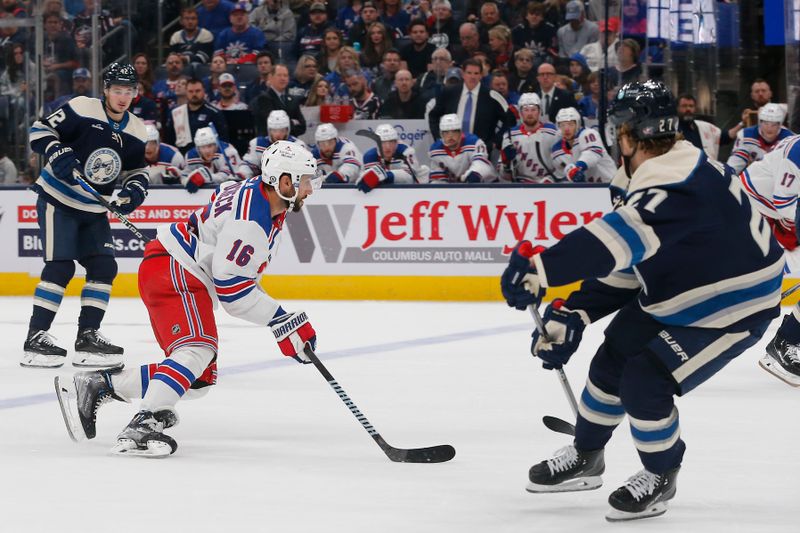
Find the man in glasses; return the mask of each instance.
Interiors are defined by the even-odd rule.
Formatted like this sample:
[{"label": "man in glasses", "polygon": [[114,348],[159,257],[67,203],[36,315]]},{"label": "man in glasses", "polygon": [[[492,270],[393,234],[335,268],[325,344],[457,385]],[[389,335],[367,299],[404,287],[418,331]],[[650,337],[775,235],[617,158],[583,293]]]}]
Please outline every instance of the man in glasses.
[{"label": "man in glasses", "polygon": [[80,177],[109,201],[120,178],[122,187],[114,202],[119,212],[126,216],[143,203],[149,185],[145,152],[146,134],[145,125],[127,110],[137,93],[137,76],[132,65],[113,63],[104,74],[103,99],[77,96],[47,117],[36,120],[30,130],[30,144],[33,151],[44,156],[45,163],[33,188],[38,193],[37,212],[45,263],[34,296],[34,305],[20,365],[28,367],[61,367],[66,360],[67,351],[56,344],[49,331],[69,282],[75,274],[75,260],[86,270],[86,282],[81,293],[81,306],[73,365],[88,367],[112,367],[122,363],[123,348],[114,345],[98,332],[109,301],[112,283],[117,273],[113,242],[106,208],[75,179]]}]

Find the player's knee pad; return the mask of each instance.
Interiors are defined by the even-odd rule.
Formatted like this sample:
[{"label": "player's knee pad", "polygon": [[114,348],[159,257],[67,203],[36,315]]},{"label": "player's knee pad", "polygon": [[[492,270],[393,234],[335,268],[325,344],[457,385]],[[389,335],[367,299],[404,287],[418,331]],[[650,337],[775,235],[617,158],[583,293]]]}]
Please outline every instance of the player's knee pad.
[{"label": "player's knee pad", "polygon": [[[193,384],[201,378],[206,379],[207,371],[212,363],[216,354],[213,349],[207,346],[199,345],[186,345],[180,347],[171,353],[168,359],[181,365],[187,369],[194,377]],[[206,387],[194,387],[194,390],[199,390]],[[213,374],[216,375],[216,369],[214,368]]]},{"label": "player's knee pad", "polygon": [[624,368],[619,384],[620,399],[627,413],[637,418],[649,419],[652,415],[665,412],[669,414],[673,405],[673,395],[679,392],[676,383],[671,375],[657,359],[655,355],[646,351],[629,359]]},{"label": "player's knee pad", "polygon": [[65,288],[74,275],[75,271],[75,266],[74,261],[69,261],[63,260],[61,261],[50,261],[46,262],[41,274],[41,280],[52,283]]},{"label": "player's knee pad", "polygon": [[111,284],[116,276],[118,271],[118,267],[116,261],[112,255],[94,255],[85,258],[79,261],[82,266],[86,269],[86,279],[88,280]]}]

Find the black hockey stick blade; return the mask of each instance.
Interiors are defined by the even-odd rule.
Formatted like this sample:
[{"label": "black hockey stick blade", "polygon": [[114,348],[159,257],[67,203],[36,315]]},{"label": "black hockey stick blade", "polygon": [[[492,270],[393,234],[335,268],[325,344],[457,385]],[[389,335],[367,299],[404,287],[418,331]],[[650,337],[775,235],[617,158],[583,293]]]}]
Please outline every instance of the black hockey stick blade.
[{"label": "black hockey stick blade", "polygon": [[575,435],[575,427],[570,423],[562,419],[547,415],[542,418],[543,424],[552,431],[573,436]]},{"label": "black hockey stick blade", "polygon": [[358,135],[372,140],[378,145],[379,149],[381,145],[381,140],[379,136],[375,132],[365,129],[360,129],[356,131],[356,135]]}]

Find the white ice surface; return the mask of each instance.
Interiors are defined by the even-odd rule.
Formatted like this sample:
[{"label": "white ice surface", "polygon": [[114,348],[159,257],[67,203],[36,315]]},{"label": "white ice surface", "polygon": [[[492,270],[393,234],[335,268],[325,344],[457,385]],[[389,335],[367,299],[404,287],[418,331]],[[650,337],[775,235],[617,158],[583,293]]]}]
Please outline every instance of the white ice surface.
[{"label": "white ice surface", "polygon": [[[0,337],[5,345],[0,360],[0,532],[277,532],[570,532],[574,531],[725,532],[800,531],[800,475],[798,413],[800,393],[758,368],[757,361],[779,323],[776,319],[762,341],[689,396],[678,399],[683,436],[688,446],[675,499],[664,517],[629,524],[606,524],[607,495],[640,467],[626,423],[620,426],[606,450],[605,486],[593,492],[539,495],[525,493],[528,468],[570,440],[547,430],[540,421],[543,414],[572,418],[555,374],[544,370],[529,354],[530,316],[497,304],[347,302],[284,302],[286,309],[306,309],[318,333],[320,358],[385,439],[396,448],[451,443],[458,452],[453,462],[432,465],[390,463],[312,365],[302,366],[279,355],[267,329],[251,326],[220,313],[220,383],[203,399],[179,403],[181,424],[170,431],[180,445],[176,455],[164,460],[110,457],[106,454],[136,407],[116,402],[101,408],[97,439],[78,445],[68,439],[53,392],[52,377],[74,371],[69,365],[59,370],[22,369],[18,364],[31,306],[31,298],[0,298]],[[141,301],[113,298],[102,331],[125,348],[128,366],[161,360]],[[575,390],[580,393],[590,359],[601,338],[605,322],[588,328],[582,347],[566,369]],[[63,347],[72,348],[79,302],[66,298],[52,331]]]}]

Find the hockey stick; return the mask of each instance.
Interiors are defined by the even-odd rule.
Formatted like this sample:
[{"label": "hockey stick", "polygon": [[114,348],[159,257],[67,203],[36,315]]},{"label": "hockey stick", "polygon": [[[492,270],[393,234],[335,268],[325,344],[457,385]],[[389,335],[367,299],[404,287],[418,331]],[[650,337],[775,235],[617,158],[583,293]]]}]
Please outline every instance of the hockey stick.
[{"label": "hockey stick", "polygon": [[789,296],[800,289],[800,283],[797,283],[782,293],[781,294],[781,300],[782,300]]},{"label": "hockey stick", "polygon": [[[372,131],[365,129],[356,130],[356,135],[358,135],[372,140],[376,143],[379,160],[383,159],[382,152],[382,142],[379,136]],[[405,155],[401,154],[397,154],[397,157],[403,161],[408,169],[415,183],[420,183],[415,172],[409,163]]]},{"label": "hockey stick", "polygon": [[455,456],[456,450],[450,445],[443,445],[421,448],[408,449],[396,448],[388,444],[367,419],[307,344],[303,351],[351,412],[380,447],[390,460],[394,462],[419,463],[439,463],[451,460]]},{"label": "hockey stick", "polygon": [[558,180],[554,174],[547,166],[544,162],[541,152],[540,147],[540,143],[536,140],[535,147],[536,153],[540,163],[542,166],[553,180],[554,184],[558,182]]},{"label": "hockey stick", "polygon": [[109,202],[87,182],[76,168],[73,172],[73,176],[77,183],[85,190],[95,197],[95,199],[122,222],[122,224],[138,238],[146,243],[150,242],[150,239],[143,234],[133,223],[129,221],[127,217],[120,212],[115,205]]},{"label": "hockey stick", "polygon": [[[553,431],[574,435],[575,431],[574,426],[568,422],[558,418],[550,416],[544,416],[543,421],[544,425]],[[573,392],[563,368],[559,368],[554,370],[556,370],[563,389],[576,419],[578,415],[577,403]],[[548,341],[549,336],[540,314],[535,306],[531,305],[528,308],[534,320],[537,330]]]}]

